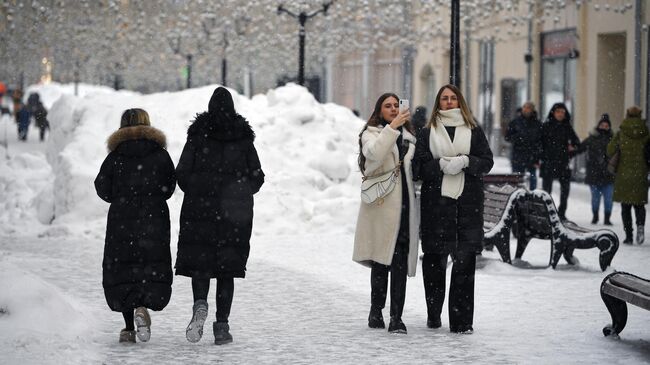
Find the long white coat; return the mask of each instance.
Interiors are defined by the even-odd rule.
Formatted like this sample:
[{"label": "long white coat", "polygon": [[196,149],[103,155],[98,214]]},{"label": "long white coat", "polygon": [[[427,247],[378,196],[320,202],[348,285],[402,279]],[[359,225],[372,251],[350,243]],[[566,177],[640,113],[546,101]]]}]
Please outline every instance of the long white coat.
[{"label": "long white coat", "polygon": [[[370,266],[373,261],[385,265],[391,265],[400,226],[402,199],[402,180],[400,176],[393,191],[386,197],[382,205],[361,203],[357,223],[354,243],[353,260],[365,266]],[[373,127],[369,126],[361,136],[362,152],[366,159],[365,166],[365,175],[370,176],[389,171],[395,168],[399,161],[399,154],[396,142],[400,132],[389,127]],[[409,233],[408,276],[415,276],[418,254],[419,224],[419,202],[416,198],[412,175],[411,162],[414,155],[416,139],[413,135],[403,128],[403,140],[408,142],[408,149],[403,161],[406,177],[409,200]]]}]

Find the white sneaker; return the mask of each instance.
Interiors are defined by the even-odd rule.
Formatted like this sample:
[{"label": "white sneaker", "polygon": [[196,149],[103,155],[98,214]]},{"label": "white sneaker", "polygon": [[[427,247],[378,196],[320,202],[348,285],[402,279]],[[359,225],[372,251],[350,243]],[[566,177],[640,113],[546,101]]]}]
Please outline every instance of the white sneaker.
[{"label": "white sneaker", "polygon": [[135,311],[134,321],[136,325],[136,332],[137,336],[140,341],[145,342],[149,341],[150,337],[150,333],[151,319],[147,309],[144,307],[137,307]]},{"label": "white sneaker", "polygon": [[206,300],[198,300],[194,303],[193,310],[193,316],[186,330],[186,337],[189,342],[194,343],[198,342],[201,338],[203,333],[203,326],[208,314],[208,305]]}]

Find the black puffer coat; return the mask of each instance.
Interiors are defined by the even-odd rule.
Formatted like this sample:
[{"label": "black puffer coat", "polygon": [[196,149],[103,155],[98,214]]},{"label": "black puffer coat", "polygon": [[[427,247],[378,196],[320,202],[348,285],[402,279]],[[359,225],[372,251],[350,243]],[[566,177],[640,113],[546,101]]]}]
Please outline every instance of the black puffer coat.
[{"label": "black puffer coat", "polygon": [[[441,195],[441,189],[443,174],[440,170],[439,159],[434,159],[429,147],[430,128],[425,128],[418,134],[415,155],[413,159],[414,180],[422,180],[421,195],[421,231],[422,249],[424,253],[430,253],[481,252],[484,234],[483,229],[483,207],[484,193],[483,176],[489,172],[493,165],[493,155],[490,149],[486,136],[480,127],[474,127],[471,134],[471,143],[468,167],[464,169],[465,175],[465,183],[462,195],[456,200]],[[456,128],[451,127],[448,131],[451,139]]]},{"label": "black puffer coat", "polygon": [[[564,121],[557,121],[553,116],[553,111],[551,111],[547,119],[542,126],[542,148],[543,150],[540,171],[541,178],[557,178],[564,177],[571,174],[569,167],[569,161],[575,154],[580,146],[580,142],[570,122],[572,118],[567,110],[566,116]],[[573,147],[573,151],[569,152],[569,145]]]},{"label": "black puffer coat", "polygon": [[614,175],[607,170],[608,161],[607,152],[607,146],[613,137],[611,130],[602,130],[596,129],[593,133],[582,142],[578,151],[579,154],[587,150],[587,155],[586,159],[587,163],[585,183],[591,185],[601,186],[613,184],[614,180]]},{"label": "black puffer coat", "polygon": [[507,131],[504,139],[512,144],[512,151],[511,160],[513,165],[531,167],[539,161],[542,149],[541,139],[542,131],[542,125],[538,118],[536,112],[528,118],[520,116],[513,120],[508,126]]},{"label": "black puffer coat", "polygon": [[160,130],[147,126],[123,127],[111,135],[108,141],[109,154],[103,163],[95,181],[95,187],[99,197],[110,203],[106,233],[103,262],[103,284],[106,300],[112,310],[120,312],[143,306],[153,310],[162,310],[168,303],[171,295],[172,273],[170,246],[170,225],[169,212],[166,200],[170,198],[175,188],[175,175],[173,162],[165,149],[165,136]]},{"label": "black puffer coat", "polygon": [[[214,111],[199,114],[188,130],[188,137],[177,168],[179,186],[185,193],[180,220],[180,232],[176,265],[176,274],[198,278],[231,277],[244,277],[249,253],[253,216],[253,194],[258,192],[264,181],[264,176],[256,150],[253,144],[255,134],[246,120],[235,112],[230,99],[227,113]],[[232,98],[228,95],[223,98]]]}]

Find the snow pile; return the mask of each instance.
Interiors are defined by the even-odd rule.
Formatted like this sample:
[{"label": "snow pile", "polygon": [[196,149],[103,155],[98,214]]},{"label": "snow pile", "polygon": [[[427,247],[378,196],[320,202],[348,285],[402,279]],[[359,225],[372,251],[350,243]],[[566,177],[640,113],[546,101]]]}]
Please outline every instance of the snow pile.
[{"label": "snow pile", "polygon": [[[87,315],[84,307],[69,296],[61,292],[60,289],[44,281],[40,278],[13,265],[9,264],[4,260],[0,260],[0,320],[0,342],[14,348],[9,352],[3,352],[3,363],[40,363],[46,360],[50,363],[70,363],[70,361],[81,362],[81,358],[96,357],[95,351],[89,351],[88,344],[83,334],[91,331],[92,318]],[[49,344],[67,342],[67,347],[78,355],[80,351],[87,353],[76,359],[69,359],[69,352],[62,352]]]},{"label": "snow pile", "polygon": [[[305,230],[313,231],[339,229],[351,230],[356,216],[356,209],[346,209],[357,204],[360,175],[356,166],[357,134],[363,124],[349,109],[333,104],[319,104],[305,88],[294,85],[288,85],[248,99],[232,91],[236,109],[249,120],[257,135],[256,144],[262,165],[267,177],[261,192],[256,198],[256,232],[292,233]],[[205,110],[215,85],[178,92],[143,95],[121,92],[88,94],[83,98],[65,95],[54,104],[49,114],[52,127],[47,153],[54,175],[54,210],[57,223],[83,222],[92,219],[105,219],[107,205],[95,195],[93,181],[106,154],[105,142],[108,136],[118,128],[121,114],[126,108],[139,107],[148,111],[153,125],[167,135],[169,153],[177,163],[186,139],[186,130],[195,114]],[[171,200],[172,210],[180,210],[180,192]]]}]

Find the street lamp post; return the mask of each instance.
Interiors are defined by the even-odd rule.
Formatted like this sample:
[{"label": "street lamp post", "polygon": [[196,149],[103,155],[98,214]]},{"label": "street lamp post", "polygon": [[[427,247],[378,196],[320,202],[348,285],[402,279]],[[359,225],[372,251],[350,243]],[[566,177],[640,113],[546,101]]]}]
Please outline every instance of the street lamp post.
[{"label": "street lamp post", "polygon": [[284,8],[282,4],[278,6],[277,11],[278,15],[283,12],[297,19],[298,19],[300,25],[299,32],[299,59],[298,82],[299,85],[304,85],[304,74],[305,42],[305,24],[307,20],[322,12],[326,15],[329,7],[334,1],[330,1],[324,4],[323,4],[322,8],[308,15],[304,10],[297,15],[290,11]]},{"label": "street lamp post", "polygon": [[452,0],[451,11],[451,23],[450,58],[450,84],[460,88],[461,81],[460,74],[460,8],[460,0]]}]

